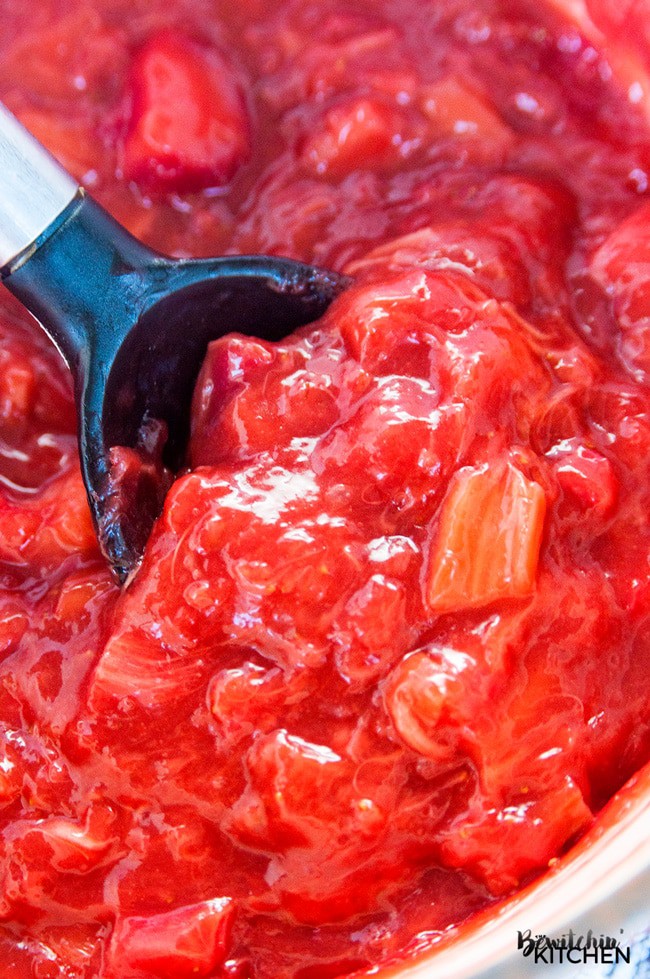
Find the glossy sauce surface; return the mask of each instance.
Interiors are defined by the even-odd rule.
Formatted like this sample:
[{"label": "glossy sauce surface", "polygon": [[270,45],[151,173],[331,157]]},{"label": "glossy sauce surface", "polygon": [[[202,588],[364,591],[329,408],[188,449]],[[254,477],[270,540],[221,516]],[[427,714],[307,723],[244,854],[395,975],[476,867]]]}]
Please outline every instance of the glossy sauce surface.
[{"label": "glossy sauce surface", "polygon": [[139,572],[120,594],[98,554],[77,468],[72,400],[66,371],[36,328],[3,296],[0,362],[0,960],[3,979],[210,979],[332,979],[414,954],[458,923],[534,878],[587,829],[607,800],[649,757],[650,533],[650,205],[647,192],[650,143],[637,88],[618,88],[605,56],[556,14],[522,2],[432,3],[404,0],[243,3],[41,0],[29,7],[1,2],[0,96],[118,218],[154,247],[177,255],[272,252],[346,271],[356,281],[320,322],[276,345],[234,335],[211,346],[195,393],[189,469],[173,484]]}]

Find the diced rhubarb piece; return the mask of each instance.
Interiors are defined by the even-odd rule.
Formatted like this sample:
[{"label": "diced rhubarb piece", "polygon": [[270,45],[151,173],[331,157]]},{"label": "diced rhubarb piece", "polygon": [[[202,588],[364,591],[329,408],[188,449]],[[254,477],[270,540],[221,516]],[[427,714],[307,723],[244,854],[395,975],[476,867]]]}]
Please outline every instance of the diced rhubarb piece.
[{"label": "diced rhubarb piece", "polygon": [[183,36],[162,33],[152,37],[134,57],[128,88],[131,112],[123,150],[122,164],[125,177],[153,190],[182,192],[227,184],[247,157],[250,149],[250,126],[242,88],[233,69],[218,48],[203,46]]},{"label": "diced rhubarb piece", "polygon": [[231,898],[217,898],[195,904],[181,907],[168,912],[147,916],[134,916],[118,919],[111,939],[108,956],[112,976],[124,979],[134,974],[128,970],[140,970],[136,975],[142,974],[160,979],[199,979],[213,975],[215,970],[224,963],[228,952],[233,913],[233,907]]},{"label": "diced rhubarb piece", "polygon": [[526,597],[533,593],[545,513],[545,493],[539,484],[527,478],[509,462],[462,468],[453,478],[443,504],[430,558],[426,588],[426,601],[433,612],[444,612],[480,607],[499,599]]},{"label": "diced rhubarb piece", "polygon": [[80,180],[100,162],[96,141],[89,136],[86,126],[73,118],[62,118],[54,114],[28,108],[20,112],[20,120],[27,129],[43,143],[65,168]]},{"label": "diced rhubarb piece", "polygon": [[302,146],[301,157],[303,164],[319,175],[344,176],[363,167],[380,168],[395,159],[399,159],[401,148],[407,143],[409,123],[396,105],[376,97],[365,97],[333,107],[327,112],[321,129],[314,132]]},{"label": "diced rhubarb piece", "polygon": [[496,110],[484,96],[474,91],[463,82],[451,76],[424,88],[420,97],[422,109],[430,121],[433,134],[439,137],[454,137],[462,140],[474,138],[481,153],[491,150],[505,150],[512,144],[514,137],[512,130],[506,125]]},{"label": "diced rhubarb piece", "polygon": [[32,411],[36,395],[36,388],[37,382],[34,370],[27,360],[14,352],[6,358],[0,377],[0,423],[14,425],[24,423]]}]

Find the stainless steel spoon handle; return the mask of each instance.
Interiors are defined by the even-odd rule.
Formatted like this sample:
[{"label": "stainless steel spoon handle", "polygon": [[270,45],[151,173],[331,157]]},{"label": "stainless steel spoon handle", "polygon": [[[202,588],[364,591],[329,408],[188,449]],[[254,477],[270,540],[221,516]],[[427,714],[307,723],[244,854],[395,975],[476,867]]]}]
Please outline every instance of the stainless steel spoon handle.
[{"label": "stainless steel spoon handle", "polygon": [[1,103],[0,105],[0,269],[13,264],[16,258],[28,250],[53,224],[79,191],[78,184],[53,157]]}]

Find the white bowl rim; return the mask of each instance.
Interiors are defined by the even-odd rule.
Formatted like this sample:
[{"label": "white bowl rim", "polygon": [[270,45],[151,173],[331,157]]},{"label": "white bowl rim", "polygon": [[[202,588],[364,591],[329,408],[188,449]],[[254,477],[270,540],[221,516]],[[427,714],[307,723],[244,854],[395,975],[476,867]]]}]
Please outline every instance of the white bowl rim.
[{"label": "white bowl rim", "polygon": [[[439,942],[410,960],[392,963],[373,972],[381,979],[476,979],[518,956],[523,961],[516,947],[518,931],[549,935],[566,930],[587,913],[595,913],[599,906],[608,905],[626,888],[632,888],[635,901],[641,895],[650,905],[650,892],[647,886],[650,876],[650,763],[635,775],[610,801],[601,812],[591,830],[564,856],[555,862],[543,876],[520,892],[444,934]],[[633,887],[638,878],[642,878],[641,887]],[[625,901],[619,905],[623,914]]]}]

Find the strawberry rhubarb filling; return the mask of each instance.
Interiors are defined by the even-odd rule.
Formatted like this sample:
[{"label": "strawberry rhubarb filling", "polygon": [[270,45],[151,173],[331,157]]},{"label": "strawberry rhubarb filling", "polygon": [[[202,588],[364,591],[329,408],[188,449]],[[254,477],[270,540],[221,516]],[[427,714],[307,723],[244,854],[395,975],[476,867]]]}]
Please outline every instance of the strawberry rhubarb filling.
[{"label": "strawberry rhubarb filling", "polygon": [[276,344],[234,334],[211,344],[195,390],[188,464],[170,489],[139,569],[121,591],[99,555],[78,470],[72,397],[65,368],[34,325],[3,296],[0,322],[0,974],[7,979],[333,979],[408,958],[542,873],[590,827],[607,801],[650,756],[650,202],[650,139],[640,86],[620,87],[604,54],[567,19],[527,0],[440,3],[405,0],[241,2],[40,0],[7,6],[0,41],[0,96],[109,209],[145,241],[175,255],[272,252],[346,271],[353,281],[321,321]]}]

